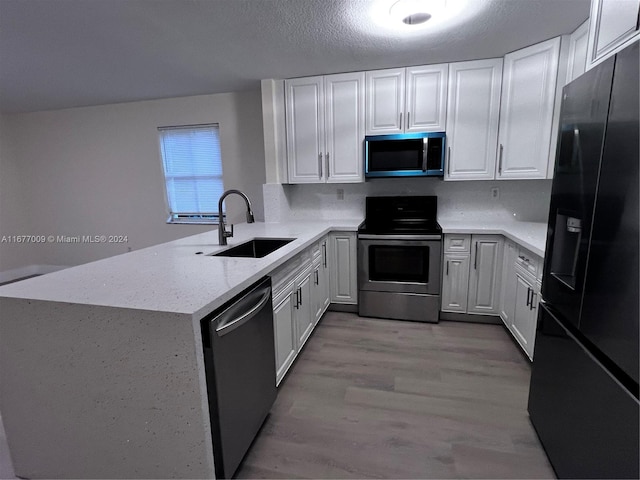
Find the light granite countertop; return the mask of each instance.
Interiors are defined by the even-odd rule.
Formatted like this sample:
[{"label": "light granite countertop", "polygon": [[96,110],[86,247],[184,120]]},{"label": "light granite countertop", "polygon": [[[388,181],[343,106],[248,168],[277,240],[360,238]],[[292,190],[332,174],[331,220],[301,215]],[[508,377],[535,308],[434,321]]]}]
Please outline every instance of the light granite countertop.
[{"label": "light granite countertop", "polygon": [[[331,231],[356,231],[362,219],[332,221],[240,224],[235,225],[234,237],[228,239],[228,246],[218,246],[217,229],[159,245],[85,264],[0,287],[0,297],[8,297],[69,303],[187,314],[202,317],[224,303]],[[258,237],[291,238],[295,240],[263,258],[237,258],[208,256],[208,255]]]},{"label": "light granite countertop", "polygon": [[[0,287],[0,297],[7,297],[186,314],[202,317],[284,263],[330,231],[356,231],[362,219],[348,220],[272,223],[238,224],[227,247],[218,246],[217,229],[204,233],[78,266]],[[444,233],[491,234],[503,235],[540,256],[544,256],[547,224],[542,223],[514,221],[502,219],[455,219],[438,217]],[[261,259],[207,256],[257,237],[296,238],[292,242]]]},{"label": "light granite countertop", "polygon": [[471,219],[455,219],[438,217],[438,221],[442,228],[444,233],[485,234],[497,234],[502,235],[508,238],[539,256],[544,257],[546,244],[547,230],[547,223],[537,222],[528,222],[501,218]]}]

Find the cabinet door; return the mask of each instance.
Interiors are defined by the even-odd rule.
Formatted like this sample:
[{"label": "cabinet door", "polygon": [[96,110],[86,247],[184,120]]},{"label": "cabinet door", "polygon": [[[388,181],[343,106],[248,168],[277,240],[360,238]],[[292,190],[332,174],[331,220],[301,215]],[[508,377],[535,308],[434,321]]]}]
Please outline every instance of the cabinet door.
[{"label": "cabinet door", "polygon": [[329,299],[329,292],[326,271],[319,260],[316,265],[314,262],[314,269],[312,273],[312,292],[314,319],[313,317],[314,326],[318,322],[328,307],[330,302]]},{"label": "cabinet door", "polygon": [[311,270],[308,270],[303,276],[296,281],[297,295],[298,295],[295,314],[297,337],[297,350],[300,350],[310,335],[315,323],[315,318],[313,308],[313,302],[311,284]]},{"label": "cabinet door", "polygon": [[363,153],[365,102],[364,90],[365,80],[364,72],[351,73],[326,76],[324,80],[326,142],[325,155],[326,165],[324,175],[328,182],[344,183],[363,182]]},{"label": "cabinet door", "polygon": [[570,44],[569,49],[569,55],[567,72],[567,76],[565,84],[569,83],[586,71],[587,56],[588,38],[588,27],[589,21],[586,21],[576,29],[570,36],[569,40]]},{"label": "cabinet door", "polygon": [[514,243],[509,240],[505,240],[501,283],[500,308],[499,314],[505,324],[509,329],[514,314],[516,299],[516,287],[515,264],[518,253],[518,248]]},{"label": "cabinet door", "polygon": [[404,111],[406,116],[405,132],[445,131],[446,113],[448,64],[441,64],[417,67],[407,67],[406,72],[406,98]]},{"label": "cabinet door", "polygon": [[297,336],[295,330],[294,314],[295,294],[292,283],[283,294],[274,299],[274,331],[276,359],[276,384],[279,384],[282,379],[295,358],[297,350]]},{"label": "cabinet door", "polygon": [[331,302],[342,304],[357,304],[357,296],[356,233],[333,233],[330,235],[331,265],[330,274]]},{"label": "cabinet door", "polygon": [[449,66],[449,82],[446,132],[448,147],[447,165],[445,180],[462,180],[493,179],[495,175],[499,115],[500,111],[500,96],[502,80],[502,58],[476,61],[453,63]]},{"label": "cabinet door", "polygon": [[628,44],[637,35],[640,4],[640,0],[592,0],[591,9],[589,39],[589,68],[603,60]]},{"label": "cabinet door", "polygon": [[321,243],[321,268],[319,274],[319,279],[322,295],[322,312],[324,313],[330,305],[330,277],[329,273],[330,271],[329,264],[330,266],[329,255],[329,240],[326,236]]},{"label": "cabinet door", "polygon": [[555,96],[560,50],[560,38],[558,37],[506,55],[504,59],[502,104],[500,114],[498,164],[497,178],[506,179],[525,179],[546,178],[549,159]]},{"label": "cabinet door", "polygon": [[469,276],[469,255],[465,254],[461,255],[457,254],[445,254],[444,259],[445,260],[442,289],[442,303],[441,310],[447,312],[456,312],[465,313],[467,307]]},{"label": "cabinet door", "polygon": [[366,135],[401,133],[404,129],[403,118],[404,114],[405,82],[405,68],[392,69],[366,72]]},{"label": "cabinet door", "polygon": [[469,282],[469,294],[467,308],[468,313],[499,314],[499,295],[503,240],[502,236],[486,235],[473,235],[472,240],[471,260]]},{"label": "cabinet door", "polygon": [[533,288],[533,284],[524,276],[516,271],[516,298],[515,311],[511,323],[511,329],[512,333],[531,360],[533,356],[537,310],[537,294]]},{"label": "cabinet door", "polygon": [[318,183],[323,181],[322,168],[325,152],[323,76],[285,80],[286,96],[286,116],[287,152],[289,175],[289,183]]}]

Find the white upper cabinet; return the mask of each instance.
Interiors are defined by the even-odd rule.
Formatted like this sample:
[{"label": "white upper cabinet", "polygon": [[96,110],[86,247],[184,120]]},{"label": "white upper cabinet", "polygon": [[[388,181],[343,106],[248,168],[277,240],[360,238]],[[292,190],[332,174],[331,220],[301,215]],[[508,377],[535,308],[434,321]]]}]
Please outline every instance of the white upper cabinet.
[{"label": "white upper cabinet", "polygon": [[447,134],[447,162],[445,180],[466,180],[493,179],[495,174],[502,76],[502,59],[483,60],[453,63],[449,65],[448,97],[446,130]]},{"label": "white upper cabinet", "polygon": [[561,39],[558,37],[506,55],[504,61],[498,145],[498,162],[496,178],[503,179],[525,179],[546,178],[549,161],[559,60]]},{"label": "white upper cabinet", "polygon": [[405,105],[406,121],[405,132],[445,131],[447,91],[447,80],[448,64],[441,64],[418,67],[407,67],[406,72],[406,98]]},{"label": "white upper cabinet", "polygon": [[322,179],[322,168],[325,136],[324,127],[324,84],[322,76],[285,80],[286,100],[286,114],[287,148],[289,175],[289,183],[319,183]]},{"label": "white upper cabinet", "polygon": [[570,36],[569,57],[568,62],[567,75],[565,84],[569,83],[581,75],[586,71],[588,39],[588,26],[589,22],[586,21],[576,29]]},{"label": "white upper cabinet", "polygon": [[363,181],[363,149],[364,131],[365,101],[364,88],[365,76],[363,72],[350,73],[326,76],[324,80],[325,106],[326,146],[325,150],[326,160],[326,169],[324,173],[327,183],[350,183]]},{"label": "white upper cabinet", "polygon": [[639,23],[640,0],[592,0],[589,31],[587,68],[590,68],[634,41],[638,35]]},{"label": "white upper cabinet", "polygon": [[363,181],[364,98],[364,72],[293,79],[285,81],[286,99],[286,122],[289,183],[350,183]]},{"label": "white upper cabinet", "polygon": [[410,132],[444,131],[446,119],[446,101],[448,64],[391,69],[366,72],[366,135],[392,134]]},{"label": "white upper cabinet", "polygon": [[405,68],[392,69],[366,72],[366,135],[399,133],[403,131],[403,124],[405,89]]}]

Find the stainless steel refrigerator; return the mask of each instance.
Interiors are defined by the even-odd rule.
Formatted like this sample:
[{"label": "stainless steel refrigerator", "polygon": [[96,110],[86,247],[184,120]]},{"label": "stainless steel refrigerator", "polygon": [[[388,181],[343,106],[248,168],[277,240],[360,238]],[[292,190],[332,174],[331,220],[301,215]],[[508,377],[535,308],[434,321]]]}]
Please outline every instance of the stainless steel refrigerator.
[{"label": "stainless steel refrigerator", "polygon": [[639,151],[639,48],[638,42],[585,73],[564,88],[557,156],[551,198],[543,280],[528,406],[530,418],[559,478],[638,478],[640,461],[638,381],[639,373]]}]

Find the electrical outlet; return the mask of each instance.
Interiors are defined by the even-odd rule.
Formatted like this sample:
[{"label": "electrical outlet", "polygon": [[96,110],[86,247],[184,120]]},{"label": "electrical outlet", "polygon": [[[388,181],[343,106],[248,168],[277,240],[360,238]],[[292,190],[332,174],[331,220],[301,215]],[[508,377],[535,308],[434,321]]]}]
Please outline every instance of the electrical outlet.
[{"label": "electrical outlet", "polygon": [[344,189],[340,188],[338,189],[337,190],[337,199],[340,200],[344,200]]},{"label": "electrical outlet", "polygon": [[494,199],[494,200],[499,198],[499,188],[497,187],[492,187],[490,191],[491,193],[491,198]]}]

